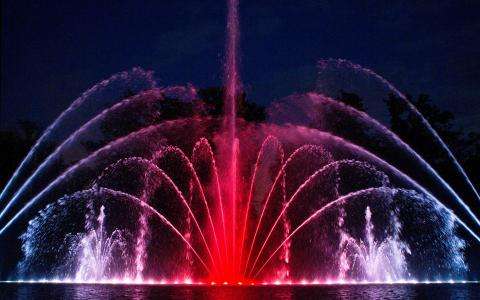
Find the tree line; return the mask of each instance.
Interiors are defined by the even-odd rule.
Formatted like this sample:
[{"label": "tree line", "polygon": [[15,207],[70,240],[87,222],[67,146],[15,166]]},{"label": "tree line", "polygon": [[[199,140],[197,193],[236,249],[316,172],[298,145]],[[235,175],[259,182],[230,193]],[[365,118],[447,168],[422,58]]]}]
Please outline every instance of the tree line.
[{"label": "tree line", "polygon": [[[450,148],[476,186],[480,187],[480,132],[466,131],[455,125],[455,115],[449,111],[444,110],[433,104],[428,94],[421,94],[415,98],[407,96],[428,121]],[[388,108],[391,130],[414,149],[437,169],[440,174],[451,172],[446,161],[448,157],[440,156],[432,149],[431,134],[422,128],[419,118],[412,114],[404,101],[400,101],[392,93],[384,101]],[[21,161],[41,134],[40,126],[30,121],[20,121],[15,129],[5,130],[0,130],[0,187],[4,186]],[[166,120],[181,117],[187,117],[197,113],[217,117],[223,113],[223,98],[224,90],[220,87],[203,88],[198,91],[200,101],[192,103],[178,101],[174,99],[165,99],[161,108]],[[248,99],[246,93],[242,92],[239,97],[238,115],[247,121],[254,122],[263,122],[266,118],[266,108]],[[355,94],[340,90],[337,100],[364,112],[364,103],[361,97]]]}]

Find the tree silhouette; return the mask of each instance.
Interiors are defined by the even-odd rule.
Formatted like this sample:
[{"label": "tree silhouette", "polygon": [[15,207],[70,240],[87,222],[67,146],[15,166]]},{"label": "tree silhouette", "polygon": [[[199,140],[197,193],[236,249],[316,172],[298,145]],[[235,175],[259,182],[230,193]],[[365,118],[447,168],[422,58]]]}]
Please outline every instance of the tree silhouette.
[{"label": "tree silhouette", "polygon": [[[432,104],[428,95],[420,94],[415,101],[410,98],[413,103],[452,150],[473,181],[476,186],[480,186],[480,132],[467,132],[454,126],[455,117],[451,112],[443,110]],[[390,94],[385,101],[389,111],[391,129],[428,161],[441,173],[447,173],[451,171],[446,165],[447,158],[439,155],[437,151],[432,151],[431,134],[423,129],[419,119],[412,113],[405,102]],[[41,133],[38,126],[34,123],[29,121],[20,121],[16,130],[0,130],[0,145],[2,152],[0,159],[0,186],[4,186],[15,169],[28,152]],[[162,113],[162,120],[193,116],[195,114],[219,117],[223,114],[224,98],[224,89],[220,87],[211,87],[198,90],[198,99],[192,103],[179,101],[175,99],[162,99],[159,109]],[[246,93],[242,92],[238,99],[238,116],[250,122],[263,122],[266,118],[266,108],[248,100]],[[364,110],[363,99],[354,93],[341,91],[337,100],[362,111]]]},{"label": "tree silhouette", "polygon": [[[479,167],[480,153],[480,144],[479,133],[473,132],[468,133],[454,125],[455,117],[450,111],[443,110],[432,104],[428,95],[424,94],[420,94],[417,99],[407,96],[427,120],[453,152],[476,185],[480,185],[480,171]],[[387,105],[390,115],[391,130],[394,132],[417,151],[423,157],[428,161],[442,174],[447,174],[451,173],[451,168],[447,162],[450,159],[444,155],[440,155],[432,146],[432,138],[431,133],[426,130],[421,121],[408,107],[406,103],[392,94],[391,93],[385,101]]]},{"label": "tree silhouette", "polygon": [[34,122],[22,120],[18,122],[18,128],[11,130],[0,130],[0,149],[2,149],[2,155],[0,155],[0,186],[4,186],[22,160],[26,155],[41,133],[38,126]]},{"label": "tree silhouette", "polygon": [[346,91],[342,90],[341,89],[339,97],[336,99],[341,102],[342,102],[347,105],[355,108],[360,111],[365,111],[365,109],[363,103],[363,99],[356,94],[354,93],[344,92]]},{"label": "tree silhouette", "polygon": [[[411,96],[407,96],[453,152],[460,162],[476,186],[480,186],[480,133],[476,132],[467,132],[455,125],[455,116],[449,111],[440,109],[432,103],[430,97],[426,94],[421,94],[414,100]],[[449,158],[432,149],[433,138],[431,133],[427,130],[417,115],[408,107],[406,102],[391,93],[385,101],[390,115],[390,129],[399,136],[402,140],[408,144],[439,171],[440,174],[446,175],[453,174]],[[365,109],[362,98],[357,94],[340,90],[339,95],[336,100],[364,112]],[[450,176],[455,180],[460,180],[454,176]]]},{"label": "tree silhouette", "polygon": [[[208,115],[217,117],[223,115],[224,103],[224,94],[225,92],[223,87],[208,87],[210,88],[201,89],[197,92],[201,101],[205,104],[204,106],[206,114]],[[266,111],[264,107],[253,102],[248,99],[246,93],[242,91],[239,95],[237,101],[238,101],[237,105],[237,116],[246,120],[250,122],[260,122],[266,120]]]}]

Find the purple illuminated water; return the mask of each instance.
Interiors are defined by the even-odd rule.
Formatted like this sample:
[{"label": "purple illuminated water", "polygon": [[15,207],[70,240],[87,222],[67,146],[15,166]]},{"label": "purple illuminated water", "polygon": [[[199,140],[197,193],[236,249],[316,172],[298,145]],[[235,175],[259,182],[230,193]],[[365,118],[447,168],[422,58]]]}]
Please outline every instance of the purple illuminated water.
[{"label": "purple illuminated water", "polygon": [[[9,278],[51,281],[121,283],[241,285],[276,284],[313,284],[373,282],[396,283],[441,280],[462,280],[472,277],[467,254],[478,249],[480,222],[475,211],[465,203],[464,194],[478,197],[478,193],[446,145],[411,103],[389,83],[372,71],[342,60],[320,61],[320,71],[330,67],[343,74],[351,72],[398,93],[430,133],[437,146],[446,151],[464,182],[459,186],[450,183],[410,146],[404,142],[385,125],[367,114],[322,95],[320,85],[316,92],[296,94],[270,104],[266,121],[257,123],[244,121],[237,113],[241,84],[238,65],[239,37],[239,0],[228,0],[227,35],[225,65],[224,114],[216,117],[206,111],[207,102],[193,86],[157,87],[150,73],[137,69],[119,74],[98,84],[75,101],[45,132],[19,167],[0,195],[0,237],[6,241],[21,241],[21,253],[13,265],[0,265],[0,270]],[[177,105],[173,117],[169,105]],[[125,91],[134,92],[132,96],[124,97]]]}]

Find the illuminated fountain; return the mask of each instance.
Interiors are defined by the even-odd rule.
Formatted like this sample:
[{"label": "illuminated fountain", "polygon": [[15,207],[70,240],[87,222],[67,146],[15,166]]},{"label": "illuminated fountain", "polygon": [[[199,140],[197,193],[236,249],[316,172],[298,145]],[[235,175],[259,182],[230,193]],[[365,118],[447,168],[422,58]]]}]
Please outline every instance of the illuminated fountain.
[{"label": "illuminated fountain", "polygon": [[43,278],[65,282],[192,284],[201,282],[246,284],[267,283],[281,284],[383,282],[416,282],[420,280],[464,279],[469,275],[464,252],[470,247],[478,247],[480,220],[463,200],[466,196],[478,200],[478,193],[447,147],[413,105],[387,81],[371,71],[343,60],[326,60],[319,63],[320,71],[331,70],[361,77],[398,96],[431,134],[433,143],[448,155],[462,182],[460,186],[452,186],[426,161],[385,126],[365,113],[323,95],[321,84],[316,92],[293,95],[271,104],[266,122],[247,122],[236,113],[242,91],[237,63],[239,34],[238,0],[229,0],[227,52],[225,68],[224,115],[217,116],[209,112],[208,103],[193,87],[157,87],[150,73],[137,69],[119,74],[100,83],[77,99],[45,132],[18,168],[0,196],[0,240],[14,248],[21,242],[22,253],[4,252],[19,259],[13,264],[1,261],[2,276],[14,279]]},{"label": "illuminated fountain", "polygon": [[[372,212],[368,206],[365,212],[365,234],[364,239],[358,240],[350,236],[348,233],[342,232],[340,246],[341,251],[340,260],[340,278],[344,279],[348,279],[347,272],[353,272],[357,273],[356,277],[361,277],[365,280],[397,281],[406,278],[408,274],[405,258],[410,252],[408,245],[404,244],[399,238],[400,224],[397,222],[394,223],[394,231],[381,242],[375,240],[375,236],[373,232],[374,227],[372,223]],[[343,226],[343,218],[340,218],[339,226]]]}]

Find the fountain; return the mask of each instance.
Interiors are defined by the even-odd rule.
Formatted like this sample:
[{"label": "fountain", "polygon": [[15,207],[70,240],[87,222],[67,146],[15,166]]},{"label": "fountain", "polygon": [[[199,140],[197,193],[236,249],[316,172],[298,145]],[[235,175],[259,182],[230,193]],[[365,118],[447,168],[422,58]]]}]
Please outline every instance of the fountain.
[{"label": "fountain", "polygon": [[151,73],[138,68],[115,75],[87,91],[56,119],[29,152],[0,194],[0,238],[2,245],[0,275],[13,280],[28,278],[68,282],[201,284],[206,281],[216,284],[298,283],[417,282],[421,280],[463,280],[469,276],[466,252],[478,248],[480,222],[476,213],[463,199],[467,197],[479,200],[477,191],[447,146],[413,105],[387,81],[372,71],[344,60],[326,60],[319,63],[320,71],[333,70],[365,77],[397,95],[421,121],[437,146],[447,154],[463,182],[459,185],[451,184],[411,147],[380,122],[367,114],[323,95],[321,83],[315,92],[293,95],[272,103],[265,122],[249,122],[237,116],[241,87],[238,65],[239,21],[239,0],[228,0],[227,35],[225,69],[224,114],[219,116],[208,113],[207,102],[192,86],[157,87]]}]

